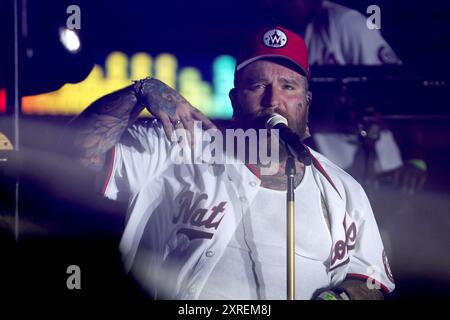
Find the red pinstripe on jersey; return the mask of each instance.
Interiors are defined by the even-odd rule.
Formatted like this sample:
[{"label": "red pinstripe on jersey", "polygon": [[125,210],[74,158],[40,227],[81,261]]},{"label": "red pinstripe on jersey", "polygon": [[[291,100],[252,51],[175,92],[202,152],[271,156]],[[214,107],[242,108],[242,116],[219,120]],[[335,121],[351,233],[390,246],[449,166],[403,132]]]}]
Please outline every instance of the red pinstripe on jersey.
[{"label": "red pinstripe on jersey", "polygon": [[109,159],[107,175],[105,181],[101,190],[102,195],[105,195],[106,189],[108,185],[111,178],[114,165],[115,155],[115,146],[113,146],[111,150],[111,153]]}]

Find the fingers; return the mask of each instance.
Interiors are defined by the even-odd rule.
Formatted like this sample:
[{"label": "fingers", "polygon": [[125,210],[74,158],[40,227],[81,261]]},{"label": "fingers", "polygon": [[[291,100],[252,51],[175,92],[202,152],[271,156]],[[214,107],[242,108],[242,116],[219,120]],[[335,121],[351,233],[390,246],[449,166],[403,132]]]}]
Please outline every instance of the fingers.
[{"label": "fingers", "polygon": [[414,176],[411,181],[411,186],[409,192],[410,194],[414,194],[415,192],[420,191],[423,187],[426,181],[426,179],[427,177],[425,172],[416,172],[414,175]]},{"label": "fingers", "polygon": [[410,178],[408,188],[408,194],[412,195],[417,191],[418,183],[419,176],[416,174],[412,174]]},{"label": "fingers", "polygon": [[181,105],[177,112],[176,117],[181,123],[181,125],[186,131],[187,140],[191,147],[195,146],[194,132],[195,128],[195,120],[200,121],[205,129],[217,129],[213,122],[211,121],[197,109],[193,107],[188,103],[185,103],[182,108]]},{"label": "fingers", "polygon": [[410,173],[404,168],[403,168],[400,179],[400,185],[402,192],[407,193],[410,187],[411,179],[412,177]]},{"label": "fingers", "polygon": [[184,130],[183,125],[180,119],[176,115],[174,116],[169,116],[170,124],[172,128],[173,135],[171,139],[170,139],[172,143],[176,143],[180,142],[184,135],[183,132]]},{"label": "fingers", "polygon": [[173,117],[169,117],[173,126],[176,140],[177,142],[186,141],[191,144],[193,133],[193,127],[194,127],[192,118],[189,113],[180,109]]},{"label": "fingers", "polygon": [[176,120],[174,123],[176,142],[182,146],[183,147],[191,143],[191,133],[185,127],[185,126],[181,120]]},{"label": "fingers", "polygon": [[205,129],[217,129],[217,128],[212,121],[211,121],[202,113],[199,110],[195,109],[194,114],[194,115],[197,120],[201,121]]},{"label": "fingers", "polygon": [[393,172],[392,177],[392,181],[394,186],[398,186],[399,184],[400,177],[401,173],[401,168],[399,169],[397,169]]},{"label": "fingers", "polygon": [[190,133],[188,134],[187,135],[188,142],[193,148],[194,144],[194,122],[191,116],[185,115],[186,116],[181,116],[181,120],[183,127]]},{"label": "fingers", "polygon": [[167,137],[169,141],[174,142],[174,128],[172,124],[172,122],[168,115],[165,113],[160,113],[158,116],[163,126],[163,128]]},{"label": "fingers", "polygon": [[428,174],[424,173],[420,176],[419,180],[417,190],[421,190],[424,186],[427,179],[427,175]]},{"label": "fingers", "polygon": [[407,166],[403,166],[397,169],[379,174],[378,176],[382,182],[390,183],[394,186],[400,188],[402,192],[408,194],[412,195],[421,190],[425,184],[427,179],[426,171],[423,171],[416,168],[412,168]]},{"label": "fingers", "polygon": [[180,142],[180,138],[185,140],[193,148],[195,144],[194,134],[195,126],[195,120],[202,122],[202,125],[205,130],[210,129],[218,129],[211,120],[210,120],[198,110],[190,105],[187,101],[177,104],[177,110],[173,116],[165,112],[160,111],[154,114],[162,123],[163,128],[167,137],[172,143],[176,142]]},{"label": "fingers", "polygon": [[391,171],[383,172],[382,172],[377,175],[380,182],[388,184],[393,184],[393,180],[394,180],[393,176],[394,174],[392,169]]},{"label": "fingers", "polygon": [[415,168],[406,167],[401,171],[400,177],[402,192],[412,195],[417,191],[419,191],[423,186],[426,180],[426,173]]}]

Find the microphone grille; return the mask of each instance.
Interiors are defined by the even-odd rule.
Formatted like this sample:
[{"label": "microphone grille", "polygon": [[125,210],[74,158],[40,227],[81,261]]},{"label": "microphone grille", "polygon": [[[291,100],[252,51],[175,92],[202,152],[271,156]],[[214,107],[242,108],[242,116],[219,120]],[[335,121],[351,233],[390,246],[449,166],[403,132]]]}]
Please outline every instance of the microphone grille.
[{"label": "microphone grille", "polygon": [[287,119],[279,114],[275,113],[271,114],[266,121],[266,129],[271,130],[269,129],[273,129],[276,125],[281,124],[288,125],[288,123]]}]

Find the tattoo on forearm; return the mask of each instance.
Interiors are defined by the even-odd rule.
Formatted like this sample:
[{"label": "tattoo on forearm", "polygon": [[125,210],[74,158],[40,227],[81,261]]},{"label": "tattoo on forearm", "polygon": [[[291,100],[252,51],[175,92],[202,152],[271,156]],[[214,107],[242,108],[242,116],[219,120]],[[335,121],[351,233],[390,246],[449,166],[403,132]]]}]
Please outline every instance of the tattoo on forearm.
[{"label": "tattoo on forearm", "polygon": [[117,143],[128,126],[135,121],[145,104],[151,112],[158,116],[161,112],[171,116],[175,116],[177,106],[184,103],[188,103],[179,93],[162,82],[156,79],[147,79],[141,82],[142,86],[138,98],[136,94],[134,85],[130,86],[107,95],[96,101],[74,120],[74,125],[77,130],[74,140],[74,145],[77,156],[80,158],[83,165],[92,169],[99,170],[103,167],[106,153],[111,148]]},{"label": "tattoo on forearm", "polygon": [[128,87],[101,98],[95,102],[80,115],[74,122],[78,129],[74,139],[74,145],[76,152],[80,158],[82,164],[87,167],[96,170],[100,170],[103,166],[106,152],[116,143],[117,143],[125,130],[133,120],[130,114],[140,114],[138,109],[142,110],[143,107],[136,104],[137,100],[134,94],[132,87]]}]

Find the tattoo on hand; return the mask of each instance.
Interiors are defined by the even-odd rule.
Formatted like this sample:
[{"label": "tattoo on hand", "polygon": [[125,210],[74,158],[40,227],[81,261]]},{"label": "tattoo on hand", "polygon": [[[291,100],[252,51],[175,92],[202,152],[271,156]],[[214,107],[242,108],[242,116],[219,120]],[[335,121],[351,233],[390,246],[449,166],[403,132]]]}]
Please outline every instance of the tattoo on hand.
[{"label": "tattoo on hand", "polygon": [[162,82],[156,79],[150,79],[145,82],[143,86],[146,97],[145,98],[149,105],[148,106],[151,112],[158,114],[160,112],[164,112],[173,117],[175,114],[177,105],[187,102],[179,93]]}]

